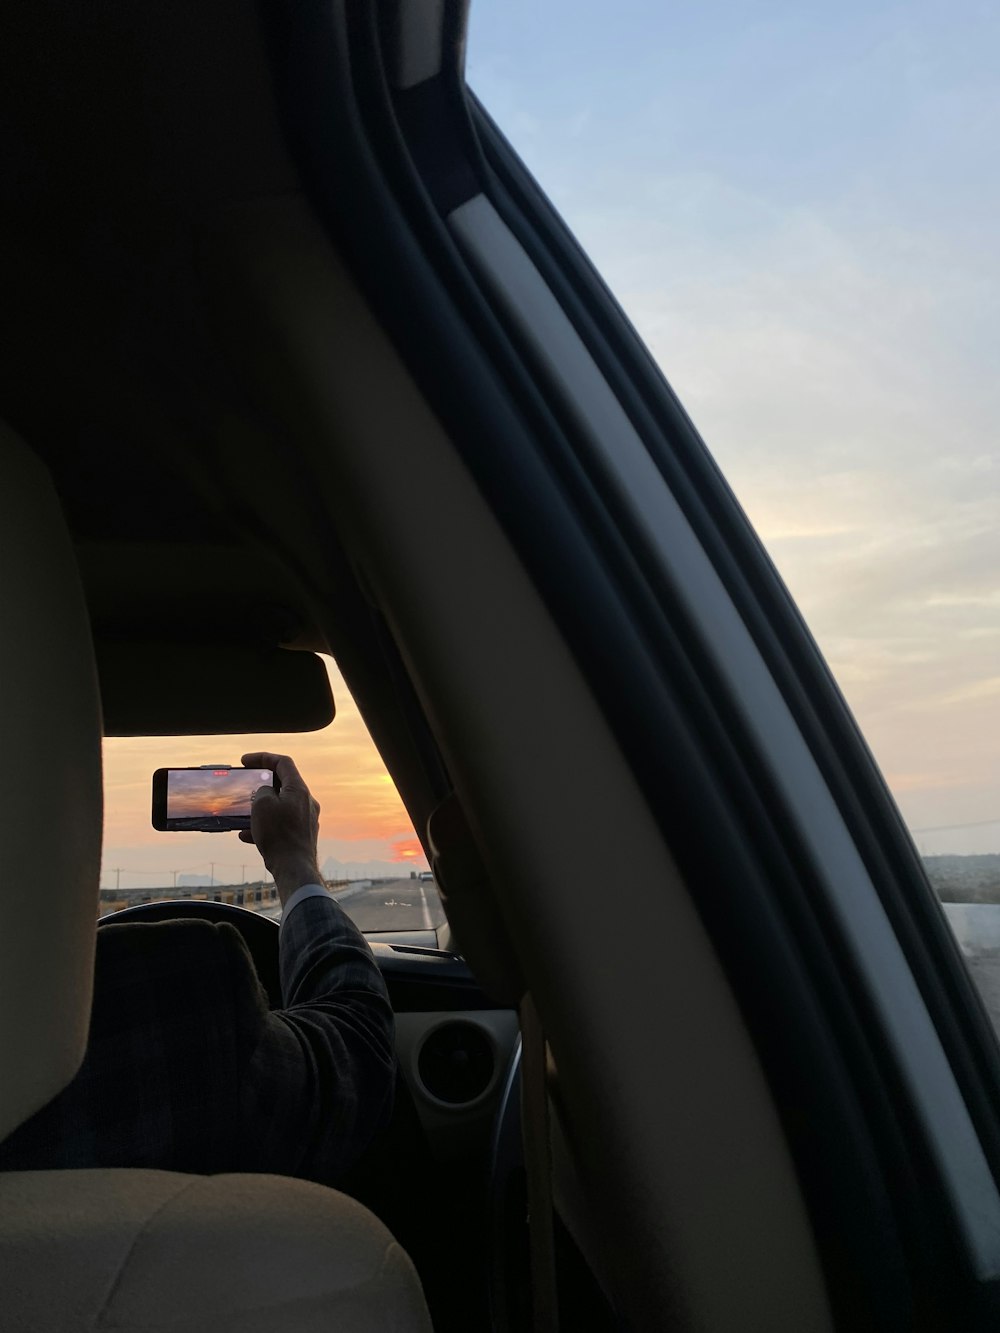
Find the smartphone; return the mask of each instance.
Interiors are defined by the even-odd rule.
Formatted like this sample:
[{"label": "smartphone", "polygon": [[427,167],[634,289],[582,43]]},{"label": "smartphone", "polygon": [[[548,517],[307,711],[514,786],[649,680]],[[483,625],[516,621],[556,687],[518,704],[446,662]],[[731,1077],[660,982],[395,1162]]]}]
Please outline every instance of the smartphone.
[{"label": "smartphone", "polygon": [[216,832],[249,829],[251,795],[258,787],[275,785],[273,771],[221,765],[181,768],[161,768],[154,772],[152,782],[152,826],[160,831],[195,831]]}]

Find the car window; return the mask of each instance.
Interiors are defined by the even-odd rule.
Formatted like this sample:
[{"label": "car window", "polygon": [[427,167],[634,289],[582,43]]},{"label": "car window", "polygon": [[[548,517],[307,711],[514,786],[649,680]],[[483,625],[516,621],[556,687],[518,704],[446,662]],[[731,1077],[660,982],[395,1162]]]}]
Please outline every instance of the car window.
[{"label": "car window", "polygon": [[977,4],[800,6],[714,2],[684,10],[627,0],[610,24],[600,6],[478,0],[471,13],[467,80],[555,204],[630,317],[705,438],[810,625],[887,779],[991,1015],[1000,1029],[1000,458],[993,444],[1000,394],[991,356],[1000,334],[1000,262],[992,239],[1000,186],[1000,147],[992,129],[1000,109],[1000,12]]},{"label": "car window", "polygon": [[204,737],[105,738],[104,744],[105,813],[100,908],[102,916],[136,903],[175,898],[224,901],[277,917],[281,909],[256,848],[239,841],[237,833],[159,832],[151,824],[151,780],[156,768],[239,763],[241,753],[260,750],[291,754],[321,806],[319,860],[326,883],[363,931],[417,931],[437,928],[445,920],[427,861],[397,792],[334,662],[327,661],[337,713],[332,723],[320,732],[300,734]]}]

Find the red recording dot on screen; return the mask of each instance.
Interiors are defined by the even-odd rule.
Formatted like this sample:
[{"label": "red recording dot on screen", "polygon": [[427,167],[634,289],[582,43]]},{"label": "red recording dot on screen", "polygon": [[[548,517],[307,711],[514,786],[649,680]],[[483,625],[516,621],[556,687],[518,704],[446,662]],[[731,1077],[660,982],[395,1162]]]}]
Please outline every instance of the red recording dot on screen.
[{"label": "red recording dot on screen", "polygon": [[213,776],[228,776],[228,770],[213,770]]}]

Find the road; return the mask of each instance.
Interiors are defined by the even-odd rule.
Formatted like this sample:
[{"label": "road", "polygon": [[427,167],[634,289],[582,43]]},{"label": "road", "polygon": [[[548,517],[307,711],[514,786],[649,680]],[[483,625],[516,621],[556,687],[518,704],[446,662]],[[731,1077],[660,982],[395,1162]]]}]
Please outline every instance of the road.
[{"label": "road", "polygon": [[[407,878],[385,882],[379,881],[366,888],[355,887],[333,894],[363,932],[429,930],[437,928],[445,919],[434,884]],[[278,916],[281,909],[267,910],[266,915]]]},{"label": "road", "polygon": [[408,878],[385,882],[377,882],[368,888],[348,890],[346,894],[337,894],[337,899],[362,931],[413,930],[429,930],[437,928],[445,919],[434,884]]},{"label": "road", "polygon": [[979,991],[992,1023],[1000,1037],[1000,903],[955,903],[945,902],[942,907],[964,956],[966,964]]}]

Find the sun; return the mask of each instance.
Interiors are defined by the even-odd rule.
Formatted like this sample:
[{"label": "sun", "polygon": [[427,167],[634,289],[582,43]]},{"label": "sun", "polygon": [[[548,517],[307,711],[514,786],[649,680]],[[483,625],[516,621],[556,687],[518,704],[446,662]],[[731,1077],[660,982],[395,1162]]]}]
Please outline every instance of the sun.
[{"label": "sun", "polygon": [[415,837],[400,837],[393,840],[392,853],[392,860],[398,862],[411,862],[417,860],[422,861],[424,856],[423,848]]}]

